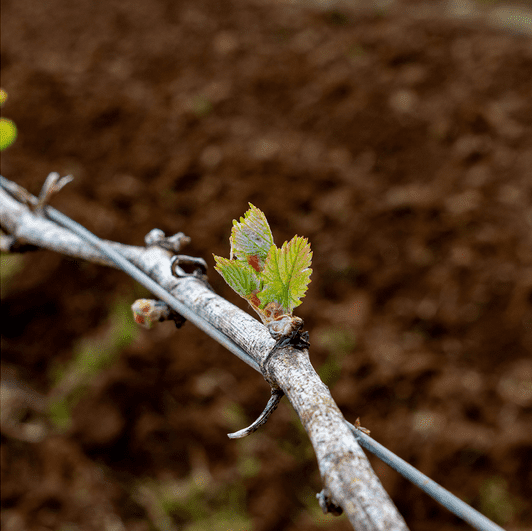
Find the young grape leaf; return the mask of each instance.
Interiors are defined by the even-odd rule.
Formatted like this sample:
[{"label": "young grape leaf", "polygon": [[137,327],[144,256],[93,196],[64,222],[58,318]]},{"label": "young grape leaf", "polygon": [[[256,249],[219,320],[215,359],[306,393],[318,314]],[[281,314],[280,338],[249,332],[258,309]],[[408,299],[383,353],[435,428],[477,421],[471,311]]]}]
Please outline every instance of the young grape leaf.
[{"label": "young grape leaf", "polygon": [[274,244],[273,237],[269,225],[263,212],[249,202],[250,209],[240,218],[240,222],[234,220],[230,240],[231,247],[230,258],[237,257],[235,258],[250,265],[255,271],[259,272],[263,269],[266,258],[270,249]]},{"label": "young grape leaf", "polygon": [[252,267],[246,263],[221,257],[214,256],[216,263],[215,269],[221,274],[226,282],[234,291],[247,300],[257,302],[252,306],[257,306],[260,304],[256,300],[256,293],[261,288],[261,284]]},{"label": "young grape leaf", "polygon": [[216,263],[215,269],[221,274],[228,285],[242,297],[247,300],[265,324],[270,324],[284,317],[291,316],[293,309],[300,304],[310,282],[312,253],[307,238],[296,236],[289,242],[285,242],[280,250],[275,246],[270,228],[263,212],[250,203],[250,208],[239,221],[234,221],[230,239],[231,247],[230,259],[214,256]]},{"label": "young grape leaf", "polygon": [[304,296],[310,282],[312,253],[307,238],[294,236],[290,242],[285,242],[281,249],[273,246],[268,255],[261,275],[261,279],[265,288],[257,294],[261,302],[261,306],[274,301],[281,306],[286,314],[291,314],[293,309],[302,303],[300,299]]}]

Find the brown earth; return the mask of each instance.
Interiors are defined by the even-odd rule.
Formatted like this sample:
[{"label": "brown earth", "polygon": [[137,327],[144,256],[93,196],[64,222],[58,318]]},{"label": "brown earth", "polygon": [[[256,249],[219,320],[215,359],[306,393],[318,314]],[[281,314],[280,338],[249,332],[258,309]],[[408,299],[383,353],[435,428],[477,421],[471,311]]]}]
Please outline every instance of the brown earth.
[{"label": "brown earth", "polygon": [[[243,214],[249,201],[266,212],[278,244],[298,233],[310,238],[314,254],[312,283],[299,313],[311,335],[311,358],[349,421],[359,416],[377,440],[508,529],[532,529],[532,506],[532,47],[530,36],[447,16],[412,16],[428,6],[419,2],[392,3],[389,9],[304,8],[300,5],[237,0],[125,1],[7,0],[2,2],[2,86],[11,96],[3,111],[19,126],[19,140],[2,155],[2,174],[36,193],[48,172],[72,173],[76,178],[52,203],[101,237],[138,245],[152,227],[192,236],[187,253],[205,258],[212,268],[212,252],[227,257],[231,220]],[[266,426],[247,440],[231,441],[225,436],[257,416],[270,393],[262,378],[188,323],[178,331],[168,322],[151,331],[131,331],[127,305],[144,292],[122,273],[41,251],[24,255],[2,292],[2,530],[78,531],[175,529],[282,530],[351,529],[345,517],[321,516],[314,495],[322,488],[311,446],[285,401]],[[471,529],[373,457],[374,468],[412,530]],[[217,292],[240,305],[238,299],[211,268],[210,280]]]}]

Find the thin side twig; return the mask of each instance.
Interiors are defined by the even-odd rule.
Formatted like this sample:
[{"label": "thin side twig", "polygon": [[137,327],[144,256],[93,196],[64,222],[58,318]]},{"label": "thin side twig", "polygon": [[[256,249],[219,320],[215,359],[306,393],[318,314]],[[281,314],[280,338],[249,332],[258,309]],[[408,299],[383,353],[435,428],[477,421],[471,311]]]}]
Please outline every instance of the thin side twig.
[{"label": "thin side twig", "polygon": [[[286,394],[298,414],[314,446],[324,486],[322,497],[332,505],[341,507],[357,531],[407,530],[406,524],[375,475],[365,455],[353,436],[327,388],[319,378],[309,361],[307,349],[299,349],[289,346],[277,350],[268,362],[269,379]],[[129,253],[128,260],[79,225],[76,231],[89,241],[94,248],[92,255],[102,264],[102,256],[112,259],[124,270],[133,265],[144,273],[143,284],[158,297],[210,335],[215,331],[226,337],[225,346],[237,345],[259,368],[267,358],[275,343],[264,325],[210,290],[204,283],[193,277],[177,279],[171,273],[171,252],[155,246]],[[9,194],[2,190],[0,194],[0,222],[3,228],[17,238],[23,237],[25,243],[39,245],[45,240],[48,248],[53,249],[53,241],[42,234],[53,227],[43,224],[44,220],[19,204],[16,214],[7,210],[14,200],[8,201]],[[71,229],[78,225],[50,207],[45,208],[47,215],[62,224],[68,224]],[[75,252],[80,253],[83,244],[78,240]],[[65,252],[64,244],[54,251]],[[65,254],[76,255],[71,251]]]},{"label": "thin side twig", "polygon": [[[66,254],[82,258],[89,257],[95,262],[118,267],[117,259],[131,276],[142,282],[145,275],[128,261],[122,262],[123,255],[140,260],[146,249],[142,247],[126,246],[112,242],[104,242],[73,221],[53,209],[47,209],[51,218],[63,223],[71,229],[73,233],[44,219],[44,206],[46,198],[68,180],[62,179],[56,174],[51,174],[44,189],[51,193],[41,193],[41,200],[31,195],[24,189],[0,176],[0,183],[25,205],[22,206],[10,196],[0,193],[0,218],[4,229],[9,228],[19,234],[18,239],[11,235],[1,237],[1,251],[24,252],[39,249],[34,244],[24,242],[29,235],[29,241],[39,242],[41,246],[57,250],[68,241]],[[358,421],[355,426],[347,422],[346,424],[362,446],[388,464],[442,505],[480,531],[504,531],[500,527],[368,436],[369,432],[359,426]],[[267,380],[274,378],[268,363],[269,358],[277,354],[277,348],[273,348],[261,362],[260,366],[249,354],[224,335],[220,339],[220,332],[212,327],[204,330],[255,369],[267,371]],[[154,229],[146,236],[145,241],[148,246],[158,245],[169,251],[178,252],[182,244],[188,242],[189,238],[179,233],[167,239],[159,229]],[[251,427],[235,434],[241,436],[261,425],[276,407],[284,392],[278,388],[265,411]],[[332,500],[329,489],[325,488],[317,495],[320,505],[324,511],[339,515],[343,510]],[[173,270],[178,260],[200,262],[205,273],[205,264],[202,260],[178,255],[169,259]],[[149,303],[168,308],[169,316],[177,323],[175,310],[157,300]],[[22,222],[21,217],[26,214],[26,204],[32,212],[29,223]],[[167,296],[172,300],[176,309],[184,306],[166,291]],[[38,230],[32,230],[35,215],[39,216]],[[85,244],[91,241],[103,254]],[[295,346],[306,347],[306,340]]]}]

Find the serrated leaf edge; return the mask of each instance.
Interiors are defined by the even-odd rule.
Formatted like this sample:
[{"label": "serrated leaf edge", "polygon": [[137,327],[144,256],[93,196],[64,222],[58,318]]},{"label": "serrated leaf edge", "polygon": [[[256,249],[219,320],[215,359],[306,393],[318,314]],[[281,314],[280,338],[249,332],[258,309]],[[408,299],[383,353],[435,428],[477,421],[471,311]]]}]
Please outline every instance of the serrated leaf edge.
[{"label": "serrated leaf edge", "polygon": [[[240,217],[239,221],[233,220],[233,225],[230,238],[230,258],[249,263],[249,257],[257,254],[261,265],[262,266],[272,246],[275,246],[272,232],[266,217],[262,211],[251,203],[248,203],[250,207],[243,216]],[[267,250],[255,241],[247,236],[246,229],[258,233],[258,231],[254,229],[253,224],[256,224],[258,228],[263,228],[269,238],[262,238],[268,246]],[[251,244],[257,248],[257,252],[252,254],[248,253],[238,246],[237,238],[237,234],[246,237]],[[262,223],[263,227],[259,227]]]},{"label": "serrated leaf edge", "polygon": [[[261,302],[261,308],[271,302],[275,302],[281,306],[286,314],[291,314],[294,308],[300,305],[310,283],[312,252],[307,238],[295,235],[289,242],[285,242],[280,249],[276,247],[271,249],[265,263],[264,269],[261,275],[264,289],[257,294]],[[297,293],[292,293],[291,284],[295,275],[294,270],[297,266],[299,260],[291,260],[292,266],[290,271],[281,271],[279,264],[280,258],[283,253],[289,259],[288,255],[294,253],[298,255],[304,251],[305,255],[302,257],[304,267],[299,270],[299,274],[306,278],[300,280],[298,283],[303,283],[303,287],[297,290]],[[273,271],[277,270],[283,286],[283,293],[279,293],[274,286],[274,279],[268,277],[268,269]],[[278,266],[271,266],[274,259]]]},{"label": "serrated leaf edge", "polygon": [[[230,287],[242,297],[248,299],[253,291],[259,290],[261,286],[260,280],[251,266],[244,262],[229,259],[213,255],[216,262],[215,270],[219,272]],[[251,288],[249,291],[244,291],[240,288],[245,284],[249,284]],[[244,280],[247,282],[237,282],[240,280]],[[239,273],[239,278],[237,277],[237,273]]]}]

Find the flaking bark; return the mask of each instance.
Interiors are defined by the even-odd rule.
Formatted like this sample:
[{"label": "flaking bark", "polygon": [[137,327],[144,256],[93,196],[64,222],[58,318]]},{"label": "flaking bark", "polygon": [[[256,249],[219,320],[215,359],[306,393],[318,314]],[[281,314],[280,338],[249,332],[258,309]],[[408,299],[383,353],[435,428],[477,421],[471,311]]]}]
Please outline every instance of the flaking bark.
[{"label": "flaking bark", "polygon": [[[277,350],[269,361],[267,367],[269,378],[283,390],[297,413],[314,447],[327,499],[342,508],[357,531],[402,531],[407,529],[405,522],[375,475],[365,455],[346,424],[328,389],[312,367],[306,349],[299,350],[290,346]],[[170,261],[172,253],[157,246],[147,248],[123,245],[115,242],[107,242],[178,299],[221,331],[249,353],[260,367],[275,344],[266,327],[248,314],[208,289],[200,280],[190,277],[178,279],[171,274]],[[31,244],[92,262],[113,266],[109,260],[68,230],[34,213],[0,188],[0,222],[2,229],[17,239],[17,243]]]}]

